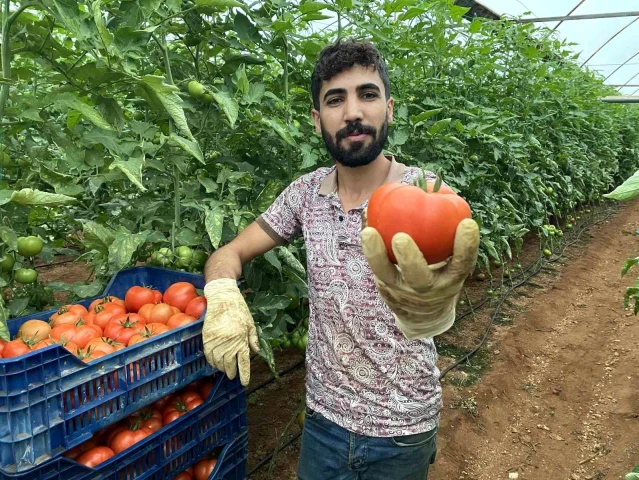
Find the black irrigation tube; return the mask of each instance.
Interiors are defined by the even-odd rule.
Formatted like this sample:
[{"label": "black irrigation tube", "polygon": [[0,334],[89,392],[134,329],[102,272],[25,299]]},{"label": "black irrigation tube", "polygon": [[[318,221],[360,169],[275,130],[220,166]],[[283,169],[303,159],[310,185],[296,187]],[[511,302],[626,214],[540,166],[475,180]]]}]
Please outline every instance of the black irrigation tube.
[{"label": "black irrigation tube", "polygon": [[[258,470],[260,469],[267,463],[271,460],[274,454],[270,453],[265,457],[255,466],[247,473],[247,477],[249,477]],[[288,447],[302,435],[302,431],[299,431],[288,440],[282,445],[278,452],[280,452]]]},{"label": "black irrigation tube", "polygon": [[[249,395],[254,392],[273,382],[276,378],[275,376],[271,376],[270,378],[264,381],[256,386],[252,387],[246,391],[246,395]],[[280,378],[284,375],[294,370],[300,366],[304,364],[304,359],[302,359],[297,362],[291,366],[284,370],[278,373],[278,378]]]}]

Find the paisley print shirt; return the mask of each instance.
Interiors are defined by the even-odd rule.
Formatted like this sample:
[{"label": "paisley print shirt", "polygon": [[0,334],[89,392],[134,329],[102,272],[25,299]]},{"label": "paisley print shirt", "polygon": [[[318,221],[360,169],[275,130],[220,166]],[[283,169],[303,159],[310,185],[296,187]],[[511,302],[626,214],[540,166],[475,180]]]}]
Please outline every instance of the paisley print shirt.
[{"label": "paisley print shirt", "polygon": [[[258,224],[277,241],[284,243],[302,234],[306,243],[310,314],[309,323],[309,339],[306,352],[306,392],[308,406],[343,428],[362,435],[384,437],[422,433],[437,426],[442,405],[436,349],[432,338],[409,341],[395,325],[393,314],[381,297],[374,283],[372,272],[362,251],[360,237],[362,212],[369,201],[345,213],[337,193],[336,167],[318,169],[301,177],[288,186],[258,220]],[[419,173],[417,168],[403,166],[390,156],[391,166],[386,182],[412,183]],[[425,178],[431,179],[435,176],[428,173]]]}]

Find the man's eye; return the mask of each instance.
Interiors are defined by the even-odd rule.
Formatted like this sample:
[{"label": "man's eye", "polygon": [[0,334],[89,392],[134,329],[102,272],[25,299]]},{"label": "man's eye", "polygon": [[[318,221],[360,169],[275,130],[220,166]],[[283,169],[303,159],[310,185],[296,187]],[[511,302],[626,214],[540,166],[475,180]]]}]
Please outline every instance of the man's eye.
[{"label": "man's eye", "polygon": [[329,99],[327,103],[329,105],[333,105],[338,103],[342,100],[340,98],[336,97]]},{"label": "man's eye", "polygon": [[363,94],[363,97],[366,99],[372,99],[377,98],[378,95],[376,93],[372,92],[367,92]]}]

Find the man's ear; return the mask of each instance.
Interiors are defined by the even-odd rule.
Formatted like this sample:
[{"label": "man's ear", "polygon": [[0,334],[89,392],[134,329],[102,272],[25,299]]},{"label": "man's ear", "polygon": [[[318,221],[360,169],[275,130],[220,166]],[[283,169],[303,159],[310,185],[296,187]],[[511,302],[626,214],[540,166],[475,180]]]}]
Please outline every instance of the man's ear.
[{"label": "man's ear", "polygon": [[312,115],[316,130],[316,134],[317,133],[321,135],[321,128],[320,115],[318,110],[314,109],[312,111]]},{"label": "man's ear", "polygon": [[393,97],[392,97],[388,100],[387,105],[387,114],[388,122],[390,125],[393,121],[394,108],[394,104],[395,102]]}]

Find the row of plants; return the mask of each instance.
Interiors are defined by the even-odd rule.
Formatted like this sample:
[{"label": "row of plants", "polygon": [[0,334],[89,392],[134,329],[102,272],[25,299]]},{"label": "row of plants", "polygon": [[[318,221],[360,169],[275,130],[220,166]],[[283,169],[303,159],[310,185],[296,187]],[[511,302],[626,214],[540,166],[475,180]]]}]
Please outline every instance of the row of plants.
[{"label": "row of plants", "polygon": [[[405,163],[437,170],[468,201],[481,228],[480,268],[488,273],[492,259],[502,263],[517,254],[526,234],[535,233],[550,242],[551,224],[559,228],[575,208],[594,202],[634,171],[639,163],[638,110],[598,101],[611,91],[595,73],[580,69],[568,45],[531,24],[463,18],[468,10],[449,0],[306,1],[270,0],[248,5],[235,0],[142,0],[135,2],[40,0],[19,4],[3,0],[2,73],[0,101],[0,205],[3,266],[1,285],[4,289],[0,318],[23,315],[55,304],[53,294],[57,289],[71,292],[66,302],[99,294],[111,274],[140,262],[200,272],[206,255],[227,242],[265,210],[290,181],[321,166],[333,164],[311,122],[310,76],[321,47],[340,38],[367,38],[385,55],[397,108],[386,151]],[[245,295],[259,327],[263,355],[273,368],[271,341],[285,346],[295,332],[303,332],[308,313],[304,247],[299,240],[250,262],[244,269]],[[20,269],[33,270],[35,258],[19,254],[18,238],[33,236],[45,241],[37,262],[51,262],[56,254],[74,254],[93,271],[90,282],[20,283]]]}]

